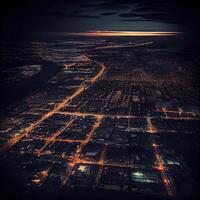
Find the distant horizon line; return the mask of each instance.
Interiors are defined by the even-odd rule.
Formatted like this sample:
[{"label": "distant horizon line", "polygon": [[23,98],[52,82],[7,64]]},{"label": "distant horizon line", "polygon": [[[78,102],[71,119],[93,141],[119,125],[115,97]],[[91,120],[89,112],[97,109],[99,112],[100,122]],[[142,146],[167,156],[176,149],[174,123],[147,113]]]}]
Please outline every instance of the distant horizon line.
[{"label": "distant horizon line", "polygon": [[95,37],[102,36],[107,36],[111,37],[118,36],[174,36],[184,34],[184,32],[174,31],[89,31],[87,32],[71,32],[65,33],[66,35],[81,36],[97,36]]}]

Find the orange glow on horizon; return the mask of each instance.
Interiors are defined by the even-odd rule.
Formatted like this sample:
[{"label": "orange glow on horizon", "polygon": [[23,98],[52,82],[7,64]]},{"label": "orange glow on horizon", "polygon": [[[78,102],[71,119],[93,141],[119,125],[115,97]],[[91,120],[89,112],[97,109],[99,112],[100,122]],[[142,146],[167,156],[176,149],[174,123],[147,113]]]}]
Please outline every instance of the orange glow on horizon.
[{"label": "orange glow on horizon", "polygon": [[109,37],[116,36],[173,36],[183,34],[183,32],[175,32],[159,31],[161,32],[155,31],[91,31],[87,32],[80,32],[64,33],[68,35],[81,36],[111,36]]}]

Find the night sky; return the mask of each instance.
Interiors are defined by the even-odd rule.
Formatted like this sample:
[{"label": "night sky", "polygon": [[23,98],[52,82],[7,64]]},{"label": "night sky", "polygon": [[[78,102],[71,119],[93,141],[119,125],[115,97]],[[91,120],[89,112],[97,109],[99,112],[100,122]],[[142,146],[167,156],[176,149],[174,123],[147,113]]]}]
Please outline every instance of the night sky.
[{"label": "night sky", "polygon": [[16,1],[8,0],[1,3],[1,28],[4,33],[9,32],[76,32],[95,31],[99,30],[104,31],[117,31],[121,30],[136,31],[196,31],[199,26],[199,22],[200,18],[198,12],[198,7],[193,0],[187,1],[186,2],[174,0],[39,0],[20,0]]}]

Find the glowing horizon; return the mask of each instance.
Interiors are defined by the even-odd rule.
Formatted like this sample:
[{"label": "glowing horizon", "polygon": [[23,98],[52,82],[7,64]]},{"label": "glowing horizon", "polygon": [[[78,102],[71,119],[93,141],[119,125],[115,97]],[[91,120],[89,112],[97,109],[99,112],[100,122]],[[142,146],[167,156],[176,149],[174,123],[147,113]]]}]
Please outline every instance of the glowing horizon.
[{"label": "glowing horizon", "polygon": [[80,32],[64,33],[68,35],[81,36],[111,36],[109,37],[118,36],[173,36],[183,34],[183,32],[164,31],[163,31],[90,31],[86,32]]}]

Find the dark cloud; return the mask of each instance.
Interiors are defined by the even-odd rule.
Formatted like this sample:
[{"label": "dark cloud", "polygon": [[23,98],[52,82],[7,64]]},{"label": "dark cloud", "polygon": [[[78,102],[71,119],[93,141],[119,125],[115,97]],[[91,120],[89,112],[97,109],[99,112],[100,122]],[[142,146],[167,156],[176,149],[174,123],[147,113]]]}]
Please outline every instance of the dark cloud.
[{"label": "dark cloud", "polygon": [[72,15],[69,14],[65,16],[72,17],[85,18],[99,18],[101,17],[97,15],[93,15],[81,14],[75,14],[77,15],[70,14]]},{"label": "dark cloud", "polygon": [[72,14],[78,14],[83,13],[83,10],[74,10],[73,9]]},{"label": "dark cloud", "polygon": [[[195,17],[195,5],[193,0],[189,1],[185,3],[183,1],[173,0],[163,1],[165,0],[134,0],[136,6],[132,7],[131,11],[121,13],[117,16],[124,18],[127,18],[129,20],[134,20],[135,17],[140,17],[145,19],[160,22],[169,23],[184,24],[182,25],[194,24],[194,25],[199,23],[200,15],[198,14],[197,13]],[[122,3],[121,0],[118,1]]]},{"label": "dark cloud", "polygon": [[134,12],[130,12],[119,14],[119,17],[125,18],[129,18],[131,21],[131,19],[136,17],[140,17],[144,19],[149,20],[160,22],[172,23],[183,24],[185,23],[185,20],[187,20],[187,15],[185,15],[183,16],[176,13],[169,13],[165,11],[161,12],[162,11],[155,11],[149,10],[145,12],[141,10],[139,12],[134,10]]},{"label": "dark cloud", "polygon": [[127,17],[125,18],[137,17],[142,16],[132,12],[127,12],[129,13],[123,13],[118,15],[121,17]]},{"label": "dark cloud", "polygon": [[101,15],[106,16],[116,15],[118,13],[116,12],[104,12],[102,13],[101,14]]},{"label": "dark cloud", "polygon": [[163,12],[167,11],[167,7],[152,7],[154,6],[141,7],[137,6],[139,7],[134,7],[132,10],[132,12],[153,12],[151,11],[159,12]]},{"label": "dark cloud", "polygon": [[83,7],[88,8],[92,8],[96,10],[108,10],[113,11],[120,10],[118,11],[122,10],[126,10],[130,9],[130,6],[124,3],[119,3],[112,0],[108,1],[105,1],[100,3],[100,2],[95,4],[93,3],[89,4],[91,3],[82,4]]},{"label": "dark cloud", "polygon": [[48,16],[59,17],[63,17],[70,18],[68,17],[75,18],[99,18],[99,16],[97,15],[93,15],[85,14],[81,12],[74,12],[74,11],[70,13],[66,13],[58,12],[50,11],[52,12],[41,13],[39,14],[50,15]]},{"label": "dark cloud", "polygon": [[121,21],[131,22],[135,22],[146,21],[144,22],[149,21],[153,21],[149,19],[135,18],[137,19],[122,19]]}]

